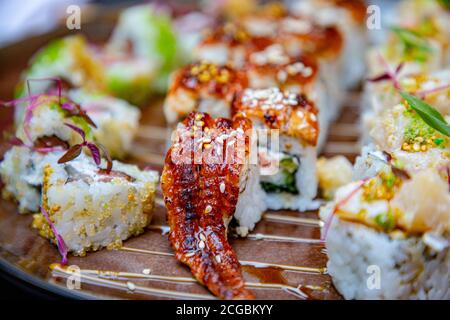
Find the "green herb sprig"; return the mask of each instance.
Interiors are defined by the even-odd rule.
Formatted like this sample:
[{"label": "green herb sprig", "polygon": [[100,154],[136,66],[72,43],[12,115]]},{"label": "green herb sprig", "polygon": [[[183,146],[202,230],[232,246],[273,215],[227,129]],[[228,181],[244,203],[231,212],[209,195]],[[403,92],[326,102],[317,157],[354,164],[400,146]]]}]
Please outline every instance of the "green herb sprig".
[{"label": "green herb sprig", "polygon": [[428,104],[424,101],[418,98],[403,91],[400,91],[400,95],[405,99],[408,104],[423,120],[426,124],[448,137],[450,137],[450,125],[446,121],[444,117],[434,108]]}]

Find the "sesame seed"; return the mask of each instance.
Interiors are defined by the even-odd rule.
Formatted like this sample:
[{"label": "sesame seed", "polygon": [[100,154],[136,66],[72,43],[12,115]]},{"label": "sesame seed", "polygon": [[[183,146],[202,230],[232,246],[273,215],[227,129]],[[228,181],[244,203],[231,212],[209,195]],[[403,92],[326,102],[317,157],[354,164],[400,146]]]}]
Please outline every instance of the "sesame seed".
[{"label": "sesame seed", "polygon": [[215,259],[217,263],[221,263],[221,258],[218,254],[217,256],[216,254]]},{"label": "sesame seed", "polygon": [[222,182],[220,184],[220,192],[223,193],[225,192],[225,184],[226,183]]},{"label": "sesame seed", "polygon": [[151,273],[151,269],[147,268],[145,269],[143,269],[142,273],[146,275],[149,275]]},{"label": "sesame seed", "polygon": [[209,205],[207,205],[204,212],[206,213],[210,213],[212,211],[212,207]]},{"label": "sesame seed", "polygon": [[199,236],[202,241],[206,241],[206,238],[204,234],[202,233],[200,233]]},{"label": "sesame seed", "polygon": [[130,291],[134,291],[136,288],[135,284],[132,282],[129,281],[126,283],[128,288]]},{"label": "sesame seed", "polygon": [[191,257],[195,255],[195,252],[193,251],[188,253],[184,256],[188,257]]},{"label": "sesame seed", "polygon": [[198,244],[198,246],[200,249],[204,249],[205,247],[205,242],[204,241],[200,241]]}]

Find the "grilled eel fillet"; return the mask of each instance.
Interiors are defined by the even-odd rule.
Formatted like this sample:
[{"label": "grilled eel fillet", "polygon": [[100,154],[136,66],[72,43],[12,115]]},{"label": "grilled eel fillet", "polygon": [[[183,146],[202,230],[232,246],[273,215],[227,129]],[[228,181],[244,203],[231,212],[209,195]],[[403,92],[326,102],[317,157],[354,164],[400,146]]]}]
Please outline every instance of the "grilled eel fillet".
[{"label": "grilled eel fillet", "polygon": [[[207,160],[227,150],[230,140],[220,143],[221,139],[240,134],[245,137],[244,132],[251,127],[249,120],[243,118],[239,118],[232,121],[220,118],[216,120],[212,119],[208,114],[192,112],[178,127],[177,131],[178,135],[167,154],[161,180],[165,204],[168,211],[167,217],[170,228],[169,239],[174,250],[176,258],[190,267],[192,273],[200,283],[204,284],[213,294],[223,299],[253,299],[253,295],[245,286],[238,259],[227,239],[227,226],[234,213],[239,195],[239,185],[240,177],[244,164],[240,161],[230,161],[226,163]],[[173,157],[182,150],[193,159],[194,151],[194,140],[197,145],[203,145],[202,149],[204,153],[203,161],[186,161],[181,163]],[[211,138],[193,139],[192,135],[202,131]],[[247,160],[249,142],[247,138],[244,138],[245,158]]]}]

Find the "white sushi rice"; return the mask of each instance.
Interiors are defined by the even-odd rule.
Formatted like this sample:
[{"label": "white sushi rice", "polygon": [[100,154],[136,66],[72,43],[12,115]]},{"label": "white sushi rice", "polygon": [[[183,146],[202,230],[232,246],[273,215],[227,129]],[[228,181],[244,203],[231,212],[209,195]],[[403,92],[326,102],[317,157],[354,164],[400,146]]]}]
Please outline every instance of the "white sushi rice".
[{"label": "white sushi rice", "polygon": [[[450,292],[448,284],[450,273],[450,254],[448,244],[449,237],[447,237],[447,245],[437,251],[427,246],[426,236],[422,237],[413,236],[397,239],[393,236],[377,231],[362,224],[344,221],[335,216],[326,237],[326,246],[329,260],[327,267],[335,286],[345,299],[450,299]],[[331,212],[333,206],[328,206],[321,209],[322,218],[327,217]]]},{"label": "white sushi rice", "polygon": [[[44,167],[42,202],[56,228],[63,239],[68,249],[76,255],[84,255],[87,250],[97,250],[103,247],[114,248],[120,247],[122,241],[131,236],[141,233],[151,220],[158,175],[155,171],[141,171],[135,166],[114,162],[113,170],[126,174],[135,180],[129,181],[122,177],[102,175],[97,173],[98,169],[91,159],[83,155],[65,165],[54,165],[47,163]],[[42,214],[35,214],[33,226],[39,230],[41,235],[54,240],[54,236]]]},{"label": "white sushi rice", "polygon": [[73,122],[65,118],[64,112],[60,109],[51,107],[51,103],[45,102],[46,97],[41,97],[43,103],[33,110],[33,115],[28,124],[28,128],[29,136],[26,134],[23,121],[18,125],[16,134],[18,138],[25,142],[31,142],[30,139],[34,142],[37,138],[55,136],[64,141],[66,141],[72,144],[81,142],[80,137],[70,128],[62,124],[65,122]]},{"label": "white sushi rice", "polygon": [[7,199],[16,200],[19,206],[19,213],[25,213],[36,212],[39,210],[41,199],[40,189],[42,184],[43,163],[49,163],[56,164],[58,159],[62,156],[63,152],[58,152],[44,155],[40,153],[34,152],[27,148],[14,146],[5,153],[4,159],[0,164],[0,175],[1,179],[4,184],[3,193],[3,197]]},{"label": "white sushi rice", "polygon": [[245,236],[254,229],[256,223],[262,219],[262,215],[267,208],[264,200],[265,194],[260,185],[259,170],[258,166],[254,165],[248,165],[241,174],[240,179],[240,192],[234,216],[239,225],[236,229],[236,232],[241,236]]},{"label": "white sushi rice", "polygon": [[[285,136],[280,136],[280,151],[287,154],[297,157],[299,161],[299,166],[297,171],[295,174],[295,182],[299,194],[293,194],[286,192],[282,192],[276,193],[266,192],[266,197],[265,199],[268,209],[276,210],[285,209],[305,211],[317,209],[320,204],[318,201],[313,200],[317,194],[318,181],[316,164],[317,158],[317,151],[315,147],[301,145],[297,139]],[[265,179],[263,175],[262,179]]]}]

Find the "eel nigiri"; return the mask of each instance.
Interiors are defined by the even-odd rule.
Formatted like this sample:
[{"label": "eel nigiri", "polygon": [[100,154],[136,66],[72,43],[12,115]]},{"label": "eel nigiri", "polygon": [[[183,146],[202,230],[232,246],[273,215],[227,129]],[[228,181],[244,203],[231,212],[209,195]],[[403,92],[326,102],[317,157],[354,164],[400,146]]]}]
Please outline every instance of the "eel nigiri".
[{"label": "eel nigiri", "polygon": [[[237,208],[243,205],[239,204],[242,192],[251,192],[252,186],[249,186],[251,178],[248,172],[249,139],[245,137],[244,132],[251,127],[249,120],[242,118],[231,120],[221,118],[214,120],[206,113],[192,113],[177,127],[177,134],[167,155],[161,181],[165,204],[168,210],[167,217],[170,228],[169,239],[174,250],[176,259],[188,265],[199,282],[203,284],[215,295],[223,299],[251,299],[254,295],[245,286],[238,259],[227,239],[227,227]],[[243,148],[235,153],[230,146],[239,145]],[[198,159],[196,150],[203,151],[202,159]],[[258,205],[251,211],[258,211]],[[196,138],[202,133],[201,139]],[[181,154],[187,156],[182,159]]]}]

